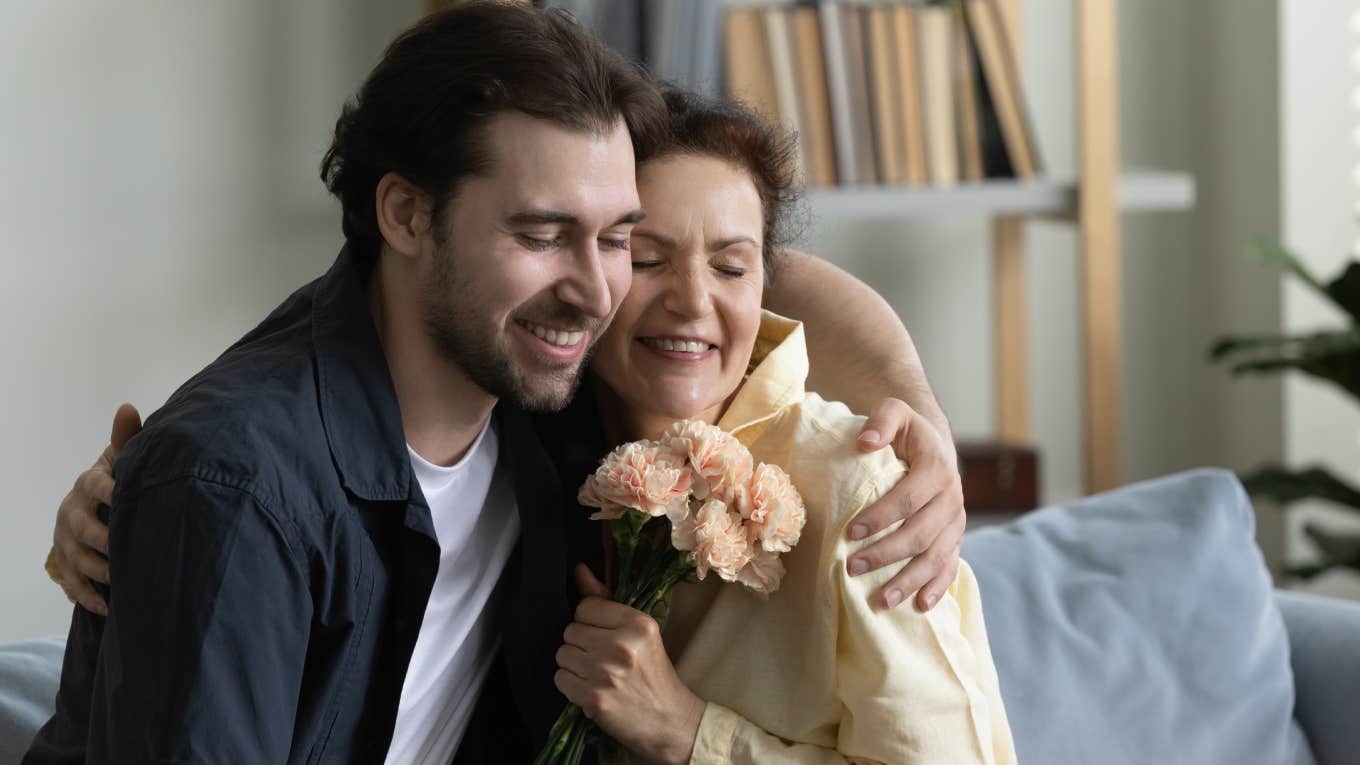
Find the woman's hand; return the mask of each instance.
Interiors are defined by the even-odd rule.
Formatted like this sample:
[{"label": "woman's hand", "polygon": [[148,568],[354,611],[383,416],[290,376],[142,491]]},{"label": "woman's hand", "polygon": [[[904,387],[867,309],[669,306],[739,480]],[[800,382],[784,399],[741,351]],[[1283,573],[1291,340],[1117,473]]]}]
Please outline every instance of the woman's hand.
[{"label": "woman's hand", "polygon": [[853,576],[909,559],[907,565],[876,593],[886,607],[893,608],[915,591],[918,610],[930,611],[956,577],[966,518],[964,498],[955,449],[926,418],[898,399],[889,398],[882,401],[863,427],[857,444],[861,450],[871,451],[891,445],[897,456],[908,464],[909,472],[895,487],[851,521],[848,532],[852,539],[863,539],[902,519],[904,523],[897,529],[851,556],[846,564],[849,574]]},{"label": "woman's hand", "polygon": [[582,563],[576,570],[579,589],[584,596],[575,613],[575,621],[564,631],[565,643],[556,654],[559,669],[554,678],[557,688],[610,736],[631,752],[658,762],[688,763],[706,704],[682,683],[665,651],[657,622],[645,613],[610,600],[608,591]]},{"label": "woman's hand", "polygon": [[136,408],[129,404],[122,404],[115,414],[110,443],[91,467],[80,474],[58,509],[53,537],[53,547],[48,557],[46,568],[50,577],[60,585],[70,599],[93,613],[107,616],[107,604],[90,584],[89,579],[109,584],[108,547],[108,529],[95,513],[99,505],[111,505],[114,485],[113,466],[119,452],[129,439],[141,430],[141,418]]}]

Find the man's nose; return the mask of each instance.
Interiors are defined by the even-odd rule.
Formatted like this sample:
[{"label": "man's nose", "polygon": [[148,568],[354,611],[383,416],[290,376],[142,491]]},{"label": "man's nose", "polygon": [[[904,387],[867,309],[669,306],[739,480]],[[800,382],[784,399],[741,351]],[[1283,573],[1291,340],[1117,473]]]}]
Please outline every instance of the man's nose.
[{"label": "man's nose", "polygon": [[571,270],[561,282],[558,293],[560,299],[594,318],[601,319],[608,317],[613,309],[613,300],[598,244],[593,240],[580,245],[571,266]]}]

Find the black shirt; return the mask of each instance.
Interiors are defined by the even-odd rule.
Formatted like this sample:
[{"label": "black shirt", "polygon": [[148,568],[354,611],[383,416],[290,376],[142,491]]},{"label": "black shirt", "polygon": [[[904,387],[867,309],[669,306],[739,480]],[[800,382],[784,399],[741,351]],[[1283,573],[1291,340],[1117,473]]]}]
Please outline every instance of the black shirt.
[{"label": "black shirt", "polygon": [[[438,567],[439,549],[429,509],[412,472],[393,386],[370,312],[362,273],[346,249],[327,274],[297,291],[257,327],[179,389],[120,454],[110,525],[111,586],[107,621],[76,607],[54,717],[39,733],[25,763],[81,761],[262,763],[381,762],[390,741],[403,682]],[[496,407],[502,459],[513,473],[522,532],[491,606],[503,639],[500,651],[457,762],[515,762],[529,759],[565,702],[553,686],[554,656],[571,613],[570,567],[579,559],[595,560],[583,515],[564,508],[563,485],[526,415],[502,403]]]}]

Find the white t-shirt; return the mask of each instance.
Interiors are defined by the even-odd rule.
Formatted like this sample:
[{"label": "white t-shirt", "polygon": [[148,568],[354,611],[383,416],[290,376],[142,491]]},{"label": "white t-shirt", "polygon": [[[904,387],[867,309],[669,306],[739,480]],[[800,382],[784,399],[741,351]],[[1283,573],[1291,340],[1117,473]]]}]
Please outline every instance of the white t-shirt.
[{"label": "white t-shirt", "polygon": [[487,606],[519,535],[519,520],[508,468],[497,472],[498,438],[490,420],[462,460],[448,468],[426,461],[408,447],[414,472],[430,508],[441,552],[439,567],[403,685],[394,732],[385,762],[448,764],[458,748],[499,645]]}]

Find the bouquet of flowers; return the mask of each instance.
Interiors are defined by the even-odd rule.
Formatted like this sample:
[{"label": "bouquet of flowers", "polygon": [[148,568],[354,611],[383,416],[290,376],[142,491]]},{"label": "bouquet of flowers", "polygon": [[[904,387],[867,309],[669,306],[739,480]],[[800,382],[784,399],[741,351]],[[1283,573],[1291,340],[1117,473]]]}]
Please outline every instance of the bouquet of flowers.
[{"label": "bouquet of flowers", "polygon": [[[674,585],[694,573],[701,581],[711,571],[727,582],[739,582],[764,598],[778,589],[785,570],[779,558],[798,542],[806,517],[803,502],[783,469],[767,463],[753,464],[752,454],[736,439],[715,426],[695,421],[680,421],[667,428],[659,439],[629,442],[612,451],[580,488],[578,502],[598,510],[590,518],[607,522],[617,561],[610,590],[614,600],[652,615]],[[569,705],[558,718],[534,765],[578,764],[595,726],[576,705]]]}]

